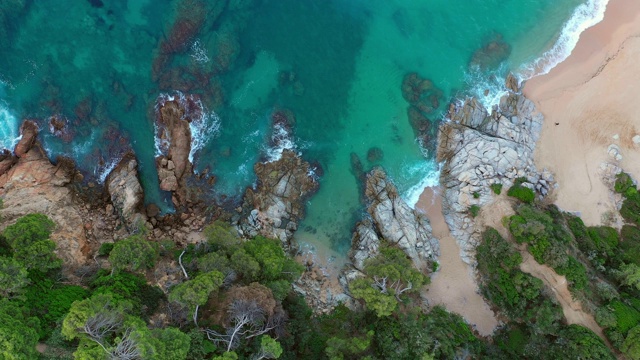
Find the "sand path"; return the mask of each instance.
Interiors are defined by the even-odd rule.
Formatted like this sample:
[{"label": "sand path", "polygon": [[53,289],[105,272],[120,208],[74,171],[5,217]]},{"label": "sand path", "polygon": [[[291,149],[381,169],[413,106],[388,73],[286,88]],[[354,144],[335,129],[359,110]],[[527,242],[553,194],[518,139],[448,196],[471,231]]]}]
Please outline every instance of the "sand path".
[{"label": "sand path", "polygon": [[542,280],[546,286],[552,290],[563,311],[564,316],[569,324],[576,324],[581,325],[590,329],[599,336],[607,341],[600,327],[597,323],[592,315],[584,311],[580,302],[573,299],[568,287],[565,276],[558,275],[553,269],[545,265],[537,263],[531,254],[525,250],[521,252],[524,261],[520,264],[520,269],[525,272]]},{"label": "sand path", "polygon": [[[590,329],[607,341],[604,336],[602,330],[595,320],[592,315],[584,311],[582,307],[581,302],[573,299],[568,287],[565,277],[559,275],[550,267],[537,263],[533,257],[524,247],[520,246],[520,252],[523,258],[520,268],[522,271],[542,280],[545,286],[550,289],[558,302],[562,308],[564,316],[569,324],[578,324],[586,327]],[[484,207],[476,219],[476,226],[481,228],[492,227],[496,229],[504,238],[508,239],[511,237],[508,230],[502,223],[503,218],[515,214],[513,208],[514,204],[514,200],[508,197],[504,193],[492,202]]]},{"label": "sand path", "polygon": [[469,265],[463,262],[460,256],[460,249],[455,240],[450,234],[442,213],[441,197],[438,192],[437,188],[426,188],[416,206],[416,210],[423,211],[430,220],[434,236],[439,240],[441,255],[438,261],[440,266],[439,271],[432,275],[431,282],[423,296],[427,298],[430,305],[443,304],[449,311],[459,314],[470,324],[475,324],[475,328],[480,335],[487,336],[492,334],[498,323],[488,304],[480,294],[472,270]]},{"label": "sand path", "polygon": [[[640,144],[633,143],[634,136],[640,135],[640,112],[637,107],[640,90],[640,0],[611,0],[607,7],[604,20],[583,33],[571,56],[548,74],[528,80],[524,88],[524,94],[533,101],[546,118],[535,155],[536,164],[539,169],[546,168],[553,172],[560,188],[555,192],[557,206],[567,211],[578,211],[587,225],[600,225],[608,213],[615,213],[615,205],[609,189],[601,180],[602,176],[600,168],[603,162],[615,163],[640,180]],[[619,162],[609,154],[612,144],[623,157]]]}]

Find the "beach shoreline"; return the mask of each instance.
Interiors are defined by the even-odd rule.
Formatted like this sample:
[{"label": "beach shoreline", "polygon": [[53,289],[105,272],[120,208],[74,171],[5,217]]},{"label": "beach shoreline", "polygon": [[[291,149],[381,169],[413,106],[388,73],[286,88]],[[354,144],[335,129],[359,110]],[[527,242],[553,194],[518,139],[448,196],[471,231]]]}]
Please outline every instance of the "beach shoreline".
[{"label": "beach shoreline", "polygon": [[[552,199],[562,210],[579,213],[587,225],[601,225],[607,214],[615,213],[615,201],[607,185],[602,180],[601,163],[612,163],[640,179],[640,145],[633,142],[633,136],[640,134],[640,115],[635,115],[633,95],[640,92],[640,65],[632,61],[640,55],[640,3],[632,0],[611,0],[607,6],[603,20],[582,33],[576,46],[569,57],[545,74],[527,80],[522,93],[532,101],[545,118],[534,155],[537,171],[551,170],[559,186],[552,192]],[[459,247],[444,220],[441,204],[442,196],[437,187],[426,187],[415,208],[424,212],[431,221],[434,237],[439,239],[442,252],[439,262],[442,268],[434,276],[428,291],[423,295],[433,304],[441,304],[464,317],[468,322],[476,324],[480,333],[490,333],[496,324],[494,316],[480,295],[476,293],[477,285],[472,269],[461,260]],[[619,152],[610,155],[611,145],[615,145]],[[623,156],[616,161],[615,154]],[[468,297],[474,298],[471,306]],[[456,286],[450,286],[453,279]]]},{"label": "beach shoreline", "polygon": [[[617,166],[632,174],[635,179],[640,178],[640,147],[635,136],[640,134],[640,118],[637,114],[635,96],[640,90],[640,65],[636,60],[640,54],[640,2],[629,0],[610,0],[603,21],[584,31],[571,55],[547,74],[532,78],[524,84],[523,94],[532,101],[545,118],[541,134],[536,147],[535,162],[538,170],[549,169],[555,176],[558,186],[554,192],[554,201],[561,209],[578,213],[587,225],[620,225],[614,216],[616,208],[615,200],[602,178]],[[608,164],[608,171],[603,164]]]}]

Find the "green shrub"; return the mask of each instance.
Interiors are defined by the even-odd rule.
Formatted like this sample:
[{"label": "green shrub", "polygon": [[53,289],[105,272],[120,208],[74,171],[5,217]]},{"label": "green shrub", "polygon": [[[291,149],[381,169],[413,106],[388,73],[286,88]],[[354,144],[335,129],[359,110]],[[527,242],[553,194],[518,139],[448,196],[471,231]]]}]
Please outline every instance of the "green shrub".
[{"label": "green shrub", "polygon": [[109,255],[109,261],[115,271],[123,270],[134,271],[143,270],[153,268],[158,256],[157,244],[146,240],[142,237],[138,235],[134,235],[115,243],[112,250]]},{"label": "green shrub", "polygon": [[90,294],[87,290],[79,286],[69,285],[58,285],[49,277],[38,271],[31,271],[29,277],[32,283],[26,288],[25,297],[25,305],[29,310],[29,314],[39,319],[39,327],[36,331],[41,339],[47,338],[55,328],[57,323],[66,315],[74,301],[86,298]]},{"label": "green shrub", "polygon": [[614,186],[614,190],[618,193],[624,194],[629,188],[634,188],[634,186],[632,178],[627,174],[623,172],[619,173],[621,174],[616,175],[616,180]]},{"label": "green shrub", "polygon": [[535,199],[535,193],[530,189],[526,187],[522,186],[518,184],[511,187],[508,192],[507,195],[518,199],[523,202],[527,204],[532,204]]},{"label": "green shrub", "polygon": [[589,234],[588,230],[586,226],[580,217],[575,216],[571,214],[565,213],[564,216],[567,222],[567,224],[575,239],[577,243],[578,247],[583,253],[588,255],[592,252],[598,250],[594,242],[591,238]]},{"label": "green shrub", "polygon": [[468,209],[469,214],[474,218],[478,216],[480,210],[480,206],[476,204],[472,204]]},{"label": "green shrub", "polygon": [[122,271],[110,276],[108,271],[103,269],[98,272],[95,279],[90,283],[90,287],[93,291],[93,294],[108,294],[118,301],[129,301],[133,305],[134,315],[146,318],[152,314],[158,306],[164,297],[164,293],[156,286],[148,285],[145,279],[138,275]]},{"label": "green shrub", "polygon": [[622,240],[619,245],[621,256],[622,261],[626,263],[632,263],[640,266],[640,230],[637,226],[624,225],[621,230],[621,236]]},{"label": "green shrub", "polygon": [[621,216],[627,221],[637,226],[640,226],[640,196],[637,192],[633,193],[625,192],[625,199],[621,207],[620,212]]},{"label": "green shrub", "polygon": [[474,199],[479,199],[480,197],[480,193],[476,191],[477,192],[473,192],[473,195],[472,193]]},{"label": "green shrub", "polygon": [[497,195],[500,195],[502,190],[503,184],[499,183],[495,183],[490,185],[491,190]]},{"label": "green shrub", "polygon": [[35,213],[37,214],[29,214],[18,219],[15,224],[9,226],[4,230],[3,234],[10,246],[14,248],[28,246],[36,242],[41,241],[48,240],[51,232],[56,225],[46,215]]},{"label": "green shrub", "polygon": [[489,228],[483,233],[481,243],[477,246],[476,255],[479,271],[483,278],[482,289],[485,297],[507,312],[511,316],[520,321],[536,316],[536,311],[528,311],[524,310],[536,308],[544,302],[545,297],[541,295],[543,284],[541,280],[519,270],[518,265],[523,261],[521,256],[494,228]]},{"label": "green shrub", "polygon": [[613,251],[617,248],[619,242],[619,238],[618,231],[614,228],[606,226],[601,226],[597,227],[589,227],[587,232],[596,245],[597,249],[605,253],[609,256],[613,255]]},{"label": "green shrub", "polygon": [[568,256],[568,260],[564,266],[558,267],[556,269],[557,273],[561,275],[565,275],[567,279],[575,290],[584,290],[588,283],[588,279],[584,265],[572,256]]},{"label": "green shrub", "polygon": [[636,326],[640,323],[640,311],[630,306],[619,300],[613,300],[609,306],[612,310],[616,318],[616,328],[619,332],[625,336],[629,330]]},{"label": "green shrub", "polygon": [[98,255],[101,256],[108,256],[111,252],[115,244],[113,243],[102,243],[98,251]]}]

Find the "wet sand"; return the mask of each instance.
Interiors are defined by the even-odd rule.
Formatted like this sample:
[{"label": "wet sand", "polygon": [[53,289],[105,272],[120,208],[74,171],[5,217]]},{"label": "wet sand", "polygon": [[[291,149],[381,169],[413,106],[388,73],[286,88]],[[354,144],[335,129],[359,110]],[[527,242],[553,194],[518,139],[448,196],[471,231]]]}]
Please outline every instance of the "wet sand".
[{"label": "wet sand", "polygon": [[440,266],[438,271],[432,275],[431,282],[427,291],[423,294],[428,300],[430,305],[442,304],[450,311],[461,315],[470,324],[474,325],[479,334],[486,336],[492,334],[498,323],[492,311],[481,295],[470,266],[463,262],[460,256],[460,249],[454,238],[450,234],[442,213],[441,197],[437,188],[426,188],[422,194],[415,208],[425,213],[430,220],[434,236],[439,240],[441,255],[438,261]]}]

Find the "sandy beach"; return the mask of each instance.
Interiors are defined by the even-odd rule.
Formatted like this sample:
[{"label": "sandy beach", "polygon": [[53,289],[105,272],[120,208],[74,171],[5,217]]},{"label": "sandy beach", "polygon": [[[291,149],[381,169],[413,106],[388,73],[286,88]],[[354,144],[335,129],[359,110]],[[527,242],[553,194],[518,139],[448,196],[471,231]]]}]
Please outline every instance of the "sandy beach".
[{"label": "sandy beach", "polygon": [[432,306],[439,304],[444,305],[448,310],[461,315],[470,324],[474,325],[475,329],[480,335],[487,336],[491,335],[498,324],[493,312],[480,294],[470,266],[462,261],[460,254],[460,249],[454,238],[450,235],[449,230],[442,214],[442,198],[437,188],[426,188],[416,205],[416,209],[425,213],[430,221],[434,235],[438,240],[440,244],[441,255],[438,260],[440,265],[439,271],[433,275],[427,291],[423,294]]},{"label": "sandy beach", "polygon": [[555,193],[555,202],[562,210],[579,212],[586,225],[600,225],[608,216],[608,212],[615,209],[614,201],[608,189],[602,181],[601,164],[607,162],[618,165],[636,179],[640,179],[640,137],[634,139],[640,132],[640,112],[638,108],[638,100],[640,92],[640,12],[640,0],[611,0],[607,7],[604,20],[582,33],[579,42],[569,58],[545,75],[536,77],[526,82],[523,93],[533,101],[545,117],[542,133],[536,149],[535,159],[538,169],[547,169],[553,172],[559,186]]}]

